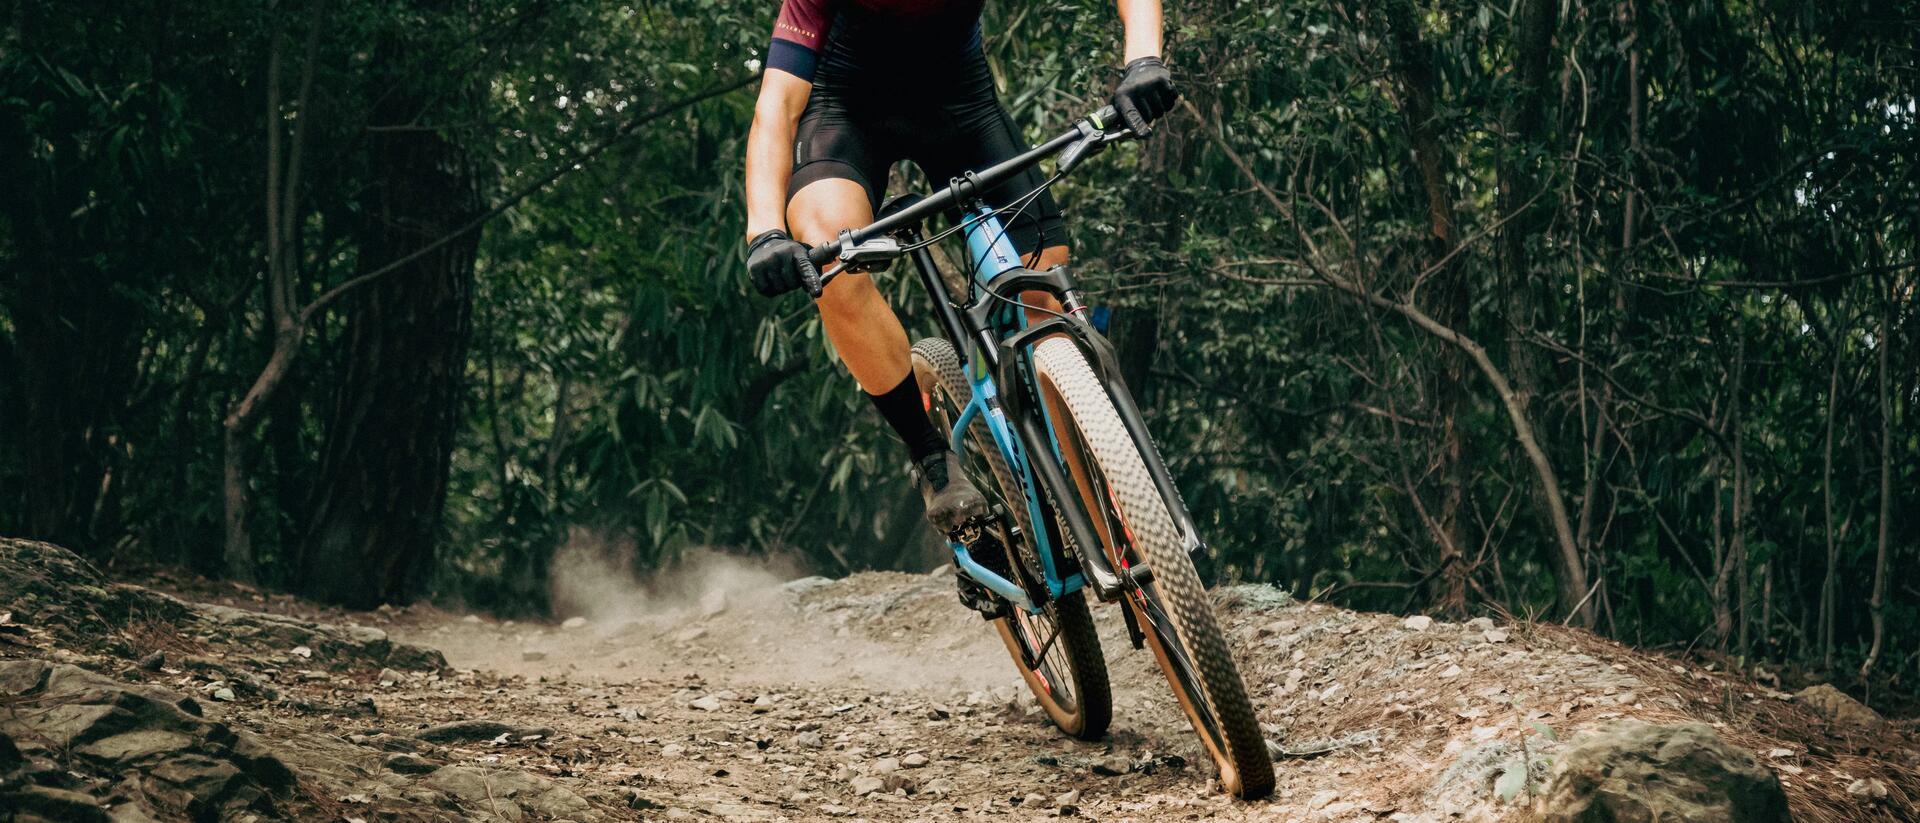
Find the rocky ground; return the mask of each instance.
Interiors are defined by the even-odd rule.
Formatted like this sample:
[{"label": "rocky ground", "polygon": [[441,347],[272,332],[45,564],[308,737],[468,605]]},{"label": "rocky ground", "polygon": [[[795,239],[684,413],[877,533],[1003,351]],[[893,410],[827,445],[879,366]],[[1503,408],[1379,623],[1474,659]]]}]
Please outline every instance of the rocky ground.
[{"label": "rocky ground", "polygon": [[1577,631],[1533,624],[1399,618],[1298,603],[1271,587],[1229,587],[1215,596],[1280,761],[1274,798],[1245,804],[1221,796],[1149,655],[1129,649],[1116,610],[1095,608],[1115,680],[1117,707],[1111,738],[1095,745],[1063,739],[1031,704],[992,632],[958,604],[948,575],[863,574],[841,580],[715,575],[678,598],[640,598],[557,624],[514,623],[420,607],[347,614],[239,587],[163,579],[156,589],[110,582],[68,552],[45,544],[0,539],[0,820],[826,820],[1004,819],[1406,821],[1648,818],[1660,803],[1672,819],[1797,820],[1912,820],[1920,793],[1920,758],[1913,721],[1887,721],[1831,688],[1789,694],[1713,668],[1637,652]]}]

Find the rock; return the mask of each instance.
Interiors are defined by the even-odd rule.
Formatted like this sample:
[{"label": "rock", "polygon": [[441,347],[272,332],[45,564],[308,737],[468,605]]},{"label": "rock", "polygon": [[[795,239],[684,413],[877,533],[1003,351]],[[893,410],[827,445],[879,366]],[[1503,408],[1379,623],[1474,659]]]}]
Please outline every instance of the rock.
[{"label": "rock", "polygon": [[11,813],[22,813],[56,821],[69,821],[73,823],[108,823],[111,819],[98,803],[86,794],[46,786],[29,785],[12,792],[0,793],[0,808],[5,808]]},{"label": "rock", "polygon": [[1678,819],[1700,823],[1790,823],[1787,800],[1777,777],[1752,754],[1723,742],[1711,727],[1701,724],[1658,725],[1623,721],[1576,742],[1559,757],[1541,807],[1543,820],[1553,823],[1653,823]]},{"label": "rock", "polygon": [[726,591],[716,589],[703,594],[699,602],[700,612],[703,618],[712,618],[726,611],[728,607],[728,597]]},{"label": "rock", "polygon": [[561,785],[517,770],[503,769],[483,771],[461,766],[446,766],[436,770],[421,781],[423,785],[464,801],[481,813],[474,818],[521,820],[531,811],[536,818],[598,819],[592,804]]},{"label": "rock", "polygon": [[549,737],[555,734],[554,729],[543,727],[517,727],[496,721],[475,719],[456,721],[429,727],[413,734],[414,739],[431,743],[459,743],[492,740],[504,735],[514,739],[536,736]]},{"label": "rock", "polygon": [[910,753],[900,760],[900,764],[907,768],[913,769],[922,768],[929,764],[929,760],[924,754],[918,753]]},{"label": "rock", "polygon": [[113,763],[133,763],[153,760],[176,753],[191,752],[197,744],[196,738],[186,733],[155,729],[140,729],[113,735],[75,748],[75,752],[92,759]]},{"label": "rock", "polygon": [[587,618],[580,616],[576,616],[568,618],[562,622],[561,627],[567,630],[579,629],[585,627],[588,623]]},{"label": "rock", "polygon": [[718,711],[722,706],[722,700],[715,695],[710,694],[690,701],[687,705],[691,708],[709,712]]},{"label": "rock", "polygon": [[382,668],[378,674],[376,680],[381,687],[390,687],[398,684],[404,681],[404,675],[389,668]]},{"label": "rock", "polygon": [[1485,617],[1476,617],[1466,622],[1465,626],[1469,631],[1480,632],[1486,632],[1492,630],[1495,624],[1491,618]]},{"label": "rock", "polygon": [[1489,630],[1484,633],[1484,637],[1488,642],[1495,643],[1504,643],[1509,639],[1509,635],[1507,631],[1498,628]]},{"label": "rock", "polygon": [[224,686],[219,686],[213,690],[211,695],[214,700],[226,702],[230,702],[236,699],[235,693],[231,688]]},{"label": "rock", "polygon": [[789,594],[800,595],[825,587],[831,586],[834,582],[828,578],[820,576],[812,576],[789,581],[781,585],[781,589]]},{"label": "rock", "polygon": [[140,669],[151,672],[159,671],[164,667],[165,661],[165,656],[163,652],[156,650],[142,657],[136,665]]},{"label": "rock", "polygon": [[852,778],[849,784],[851,792],[857,796],[863,796],[882,791],[885,787],[885,782],[878,777],[863,775]]},{"label": "rock", "polygon": [[667,744],[662,746],[660,754],[664,757],[675,758],[684,755],[684,746],[677,744]]},{"label": "rock", "polygon": [[1868,730],[1877,730],[1884,726],[1885,720],[1880,714],[1829,684],[1819,684],[1802,690],[1794,695],[1797,700],[1834,724]]},{"label": "rock", "polygon": [[1258,612],[1269,612],[1284,608],[1292,603],[1292,596],[1287,590],[1268,584],[1247,583],[1221,586],[1214,591],[1213,596],[1221,606],[1243,611]]},{"label": "rock", "polygon": [[1321,791],[1312,796],[1309,800],[1307,805],[1309,810],[1319,810],[1328,806],[1340,798],[1340,794],[1336,791]]},{"label": "rock", "polygon": [[304,659],[311,659],[313,653],[310,647],[304,645],[300,645],[292,648],[289,653],[294,656],[300,657]]},{"label": "rock", "polygon": [[939,796],[944,796],[953,793],[957,788],[955,783],[951,779],[942,777],[929,781],[924,788],[925,792]]},{"label": "rock", "polygon": [[523,662],[537,662],[546,660],[547,656],[545,651],[526,650],[522,652],[522,658]]},{"label": "rock", "polygon": [[1869,801],[1881,801],[1887,798],[1890,790],[1887,784],[1877,778],[1864,778],[1853,781],[1845,790],[1849,796]]},{"label": "rock", "polygon": [[1406,618],[1403,622],[1403,626],[1410,631],[1423,632],[1432,626],[1433,620],[1430,616],[1422,615],[1414,615]]},{"label": "rock", "polygon": [[[46,774],[79,776],[95,771],[124,776],[115,805],[159,819],[229,818],[242,812],[271,791],[290,787],[294,781],[290,770],[254,734],[204,719],[196,702],[164,689],[126,684],[70,665],[31,660],[0,661],[0,694],[11,710],[0,714],[0,733],[7,739],[29,739],[74,761],[66,764],[47,763]],[[18,788],[15,797],[0,800],[0,809],[31,808],[38,817],[62,820],[97,819],[84,808],[97,810],[94,800]],[[10,745],[0,752],[0,761],[20,755]],[[72,785],[72,776],[36,781]]]},{"label": "rock", "polygon": [[404,753],[393,753],[383,759],[382,764],[385,768],[396,773],[412,775],[427,774],[437,770],[440,766],[416,755]]},{"label": "rock", "polygon": [[872,768],[873,772],[877,774],[888,774],[899,771],[902,767],[902,763],[899,759],[888,757],[876,761]]},{"label": "rock", "polygon": [[793,745],[798,748],[820,748],[824,742],[822,736],[817,732],[810,731],[797,734],[793,739]]},{"label": "rock", "polygon": [[893,773],[882,776],[884,790],[888,792],[904,792],[908,794],[914,794],[917,790],[917,783],[910,777],[897,773]]},{"label": "rock", "polygon": [[1117,776],[1125,774],[1131,771],[1132,764],[1128,759],[1122,756],[1115,755],[1100,760],[1091,765],[1090,769],[1093,773],[1104,776]]},{"label": "rock", "polygon": [[1077,789],[1073,789],[1059,795],[1055,799],[1055,803],[1062,806],[1066,806],[1077,805],[1081,799],[1081,792]]},{"label": "rock", "polygon": [[472,625],[481,623],[484,621],[478,615],[470,614],[462,618],[463,623]]}]

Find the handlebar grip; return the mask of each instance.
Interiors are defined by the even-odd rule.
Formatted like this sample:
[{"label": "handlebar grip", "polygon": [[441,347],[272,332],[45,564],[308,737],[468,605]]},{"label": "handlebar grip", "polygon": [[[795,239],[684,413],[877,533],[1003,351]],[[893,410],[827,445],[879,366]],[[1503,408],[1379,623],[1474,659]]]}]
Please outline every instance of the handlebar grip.
[{"label": "handlebar grip", "polygon": [[1119,115],[1115,106],[1107,105],[1096,111],[1090,118],[1104,131],[1111,131],[1115,125],[1125,129],[1125,123],[1120,121]]}]

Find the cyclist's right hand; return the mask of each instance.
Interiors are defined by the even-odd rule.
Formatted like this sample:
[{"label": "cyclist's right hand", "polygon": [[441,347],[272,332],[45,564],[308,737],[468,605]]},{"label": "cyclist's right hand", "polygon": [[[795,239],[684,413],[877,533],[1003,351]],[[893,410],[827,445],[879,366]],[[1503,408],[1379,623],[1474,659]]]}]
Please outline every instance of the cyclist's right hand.
[{"label": "cyclist's right hand", "polygon": [[749,243],[748,270],[754,287],[764,296],[772,297],[805,287],[814,298],[819,296],[819,275],[808,255],[808,247],[794,240],[782,230],[772,229],[758,235]]}]

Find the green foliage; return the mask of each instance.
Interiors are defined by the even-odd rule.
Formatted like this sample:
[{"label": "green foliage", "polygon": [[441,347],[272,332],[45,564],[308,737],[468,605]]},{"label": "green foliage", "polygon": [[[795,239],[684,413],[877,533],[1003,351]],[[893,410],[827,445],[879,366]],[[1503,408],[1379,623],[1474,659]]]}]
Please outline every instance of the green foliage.
[{"label": "green foliage", "polygon": [[[1386,306],[1415,307],[1476,343],[1508,382],[1557,480],[1603,632],[1637,643],[1695,646],[1848,670],[1866,653],[1882,526],[1893,570],[1913,564],[1920,482],[1913,289],[1920,178],[1911,3],[1593,4],[1307,0],[1169,5],[1167,53],[1188,101],[1149,143],[1111,150],[1062,184],[1078,277],[1115,318],[1113,334],[1160,444],[1213,547],[1212,578],[1271,581],[1352,606],[1567,616],[1538,472],[1517,442],[1514,414],[1463,350]],[[367,129],[432,129],[460,143],[498,204],[564,170],[485,226],[476,266],[473,336],[436,581],[440,593],[498,609],[542,609],[549,559],[569,539],[615,546],[643,570],[702,546],[789,556],[827,573],[937,563],[904,480],[902,454],[835,359],[805,301],[752,297],[743,277],[741,167],[751,88],[624,130],[638,115],[750,74],[763,54],[775,4],[711,0],[626,5],[567,2],[329,4],[320,25],[313,109],[271,115],[311,119],[300,233],[300,303],[362,270],[351,229],[365,214]],[[221,421],[264,364],[272,330],[262,291],[266,44],[276,25],[302,44],[313,6],[283,2],[21,9],[0,36],[0,151],[10,189],[0,227],[0,531],[52,535],[100,557],[187,562],[212,570],[220,552]],[[1007,108],[1030,138],[1050,133],[1095,105],[1114,76],[1120,27],[1108,2],[1055,2],[988,6],[985,44]],[[254,535],[268,566],[308,525],[349,303],[316,317],[303,355],[256,442]],[[406,123],[370,119],[395,76],[427,89],[488,88],[480,106],[429,105]],[[1911,678],[1915,592],[1896,578],[1885,602],[1887,671]],[[933,329],[911,277],[881,276],[916,337]],[[1539,85],[1528,86],[1526,21],[1550,20]],[[1877,369],[1889,353],[1887,438],[1883,438]],[[399,63],[377,46],[399,36],[416,47]],[[1377,303],[1329,286],[1328,273],[1358,283]],[[1444,245],[1432,237],[1436,209],[1452,217]]]}]

